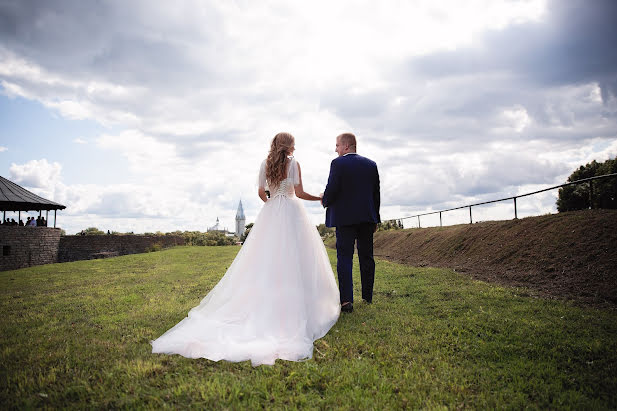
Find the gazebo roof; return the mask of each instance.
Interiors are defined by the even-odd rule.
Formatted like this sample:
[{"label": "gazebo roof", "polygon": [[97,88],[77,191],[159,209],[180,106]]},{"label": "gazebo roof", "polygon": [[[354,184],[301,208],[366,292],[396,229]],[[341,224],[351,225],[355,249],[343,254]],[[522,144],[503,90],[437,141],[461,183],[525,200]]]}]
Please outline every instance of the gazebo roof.
[{"label": "gazebo roof", "polygon": [[65,209],[65,206],[55,202],[42,198],[5,178],[0,175],[0,211],[18,211],[51,210]]}]

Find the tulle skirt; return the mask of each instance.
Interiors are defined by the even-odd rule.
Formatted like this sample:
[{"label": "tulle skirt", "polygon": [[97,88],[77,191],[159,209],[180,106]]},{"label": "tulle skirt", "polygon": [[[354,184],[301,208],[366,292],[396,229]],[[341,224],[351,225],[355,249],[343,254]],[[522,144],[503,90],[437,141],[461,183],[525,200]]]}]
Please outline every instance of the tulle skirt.
[{"label": "tulle skirt", "polygon": [[265,203],[240,251],[222,279],[184,319],[157,339],[152,341],[153,353],[179,354],[189,358],[203,358],[236,362],[250,360],[253,365],[273,364],[277,358],[294,361],[312,358],[314,341],[324,336],[337,320],[340,314],[339,293],[325,248],[321,239],[299,199],[294,197],[276,196]]}]

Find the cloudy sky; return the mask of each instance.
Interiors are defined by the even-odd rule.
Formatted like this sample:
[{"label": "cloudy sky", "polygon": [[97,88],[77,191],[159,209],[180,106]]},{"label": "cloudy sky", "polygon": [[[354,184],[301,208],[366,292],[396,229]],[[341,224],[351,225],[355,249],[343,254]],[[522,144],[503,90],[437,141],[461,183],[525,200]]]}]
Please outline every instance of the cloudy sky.
[{"label": "cloudy sky", "polygon": [[[378,162],[382,184],[382,218],[393,218],[519,194],[562,183],[576,167],[594,159],[601,161],[617,156],[617,2],[612,0],[430,1],[179,1],[175,2],[0,0],[0,175],[68,207],[58,215],[58,224],[70,234],[91,226],[124,232],[204,230],[219,217],[223,226],[233,229],[237,204],[241,198],[250,223],[262,207],[256,193],[257,172],[274,134],[286,130],[296,137],[296,157],[302,166],[305,190],[318,195],[325,187],[337,133],[352,131],[358,136],[358,151]],[[519,216],[555,212],[556,191],[519,200]],[[513,218],[510,202],[473,211],[477,219]],[[317,225],[325,216],[318,204],[304,203]],[[444,216],[445,223],[464,221],[466,212]]]}]

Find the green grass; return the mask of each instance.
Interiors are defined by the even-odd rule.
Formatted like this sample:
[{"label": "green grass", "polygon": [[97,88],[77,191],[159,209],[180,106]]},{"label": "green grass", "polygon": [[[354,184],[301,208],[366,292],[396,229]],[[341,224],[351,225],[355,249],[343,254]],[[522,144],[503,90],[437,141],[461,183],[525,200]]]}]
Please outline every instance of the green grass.
[{"label": "green grass", "polygon": [[[617,408],[617,312],[574,307],[563,302],[535,298],[523,289],[507,289],[475,281],[446,269],[414,268],[378,260],[374,302],[371,306],[357,301],[354,313],[342,316],[326,337],[316,342],[314,360],[296,363],[278,360],[275,366],[251,367],[250,363],[231,363],[152,354],[149,342],[182,319],[220,279],[238,251],[238,247],[181,247],[160,252],[100,260],[56,264],[0,273],[0,403],[3,408],[158,408],[167,406],[177,408],[352,408],[356,409],[429,408]],[[335,252],[329,250],[331,261],[335,263]]]}]

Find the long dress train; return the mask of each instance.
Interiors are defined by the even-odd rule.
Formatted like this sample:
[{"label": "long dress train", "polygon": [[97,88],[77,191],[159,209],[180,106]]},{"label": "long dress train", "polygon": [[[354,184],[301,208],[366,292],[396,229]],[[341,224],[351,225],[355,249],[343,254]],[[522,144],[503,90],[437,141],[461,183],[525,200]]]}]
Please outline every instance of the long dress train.
[{"label": "long dress train", "polygon": [[[178,354],[191,358],[205,358],[217,361],[222,359],[235,362],[249,360],[255,365],[273,364],[277,358],[294,361],[312,358],[313,341],[324,336],[337,320],[340,314],[339,293],[324,245],[301,202],[294,194],[294,186],[299,180],[296,161],[291,157],[286,179],[277,187],[270,187],[271,197],[263,206],[243,246],[221,280],[203,299],[200,304],[189,311],[188,316],[152,343],[152,353]],[[260,185],[265,186],[265,161],[260,172]]]}]

